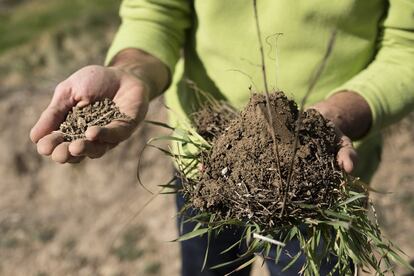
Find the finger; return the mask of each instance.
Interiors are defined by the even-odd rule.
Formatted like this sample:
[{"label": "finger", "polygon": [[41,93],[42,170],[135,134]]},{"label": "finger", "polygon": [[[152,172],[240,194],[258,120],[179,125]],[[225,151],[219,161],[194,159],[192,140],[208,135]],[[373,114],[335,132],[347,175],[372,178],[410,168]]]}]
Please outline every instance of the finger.
[{"label": "finger", "polygon": [[93,126],[87,129],[85,135],[88,140],[95,141],[99,141],[104,143],[117,144],[127,139],[132,133],[135,127],[132,123],[124,121],[116,120],[103,127]]},{"label": "finger", "polygon": [[30,132],[30,137],[33,142],[36,143],[43,137],[55,130],[57,130],[61,122],[63,122],[67,113],[75,104],[75,100],[70,96],[71,92],[71,89],[63,84],[59,84],[56,88],[51,102],[44,112],[41,115],[39,119]]},{"label": "finger", "polygon": [[89,104],[91,103],[89,99],[82,99],[78,102],[77,102],[76,106],[80,108],[84,107]]},{"label": "finger", "polygon": [[101,143],[97,141],[80,140],[76,140],[70,144],[69,147],[69,151],[72,156],[87,156],[90,158],[98,158],[104,155],[109,148],[109,145],[106,143]]},{"label": "finger", "polygon": [[347,137],[342,135],[341,139],[340,150],[338,151],[337,158],[338,163],[347,173],[351,173],[353,171],[357,164],[358,159],[356,150],[354,148],[352,144],[352,141]]},{"label": "finger", "polygon": [[69,142],[64,142],[56,146],[56,147],[53,151],[51,157],[53,161],[60,163],[65,163],[69,161],[73,156],[70,154],[69,149]]},{"label": "finger", "polygon": [[57,130],[60,124],[64,119],[67,111],[60,110],[55,107],[49,106],[41,115],[39,119],[30,132],[30,137],[33,142],[36,143],[43,137],[51,133],[52,131]]},{"label": "finger", "polygon": [[54,133],[45,136],[38,141],[37,146],[37,150],[39,154],[48,156],[48,155],[52,154],[53,150],[60,144],[64,142],[64,138],[62,134],[57,132],[52,132]]}]

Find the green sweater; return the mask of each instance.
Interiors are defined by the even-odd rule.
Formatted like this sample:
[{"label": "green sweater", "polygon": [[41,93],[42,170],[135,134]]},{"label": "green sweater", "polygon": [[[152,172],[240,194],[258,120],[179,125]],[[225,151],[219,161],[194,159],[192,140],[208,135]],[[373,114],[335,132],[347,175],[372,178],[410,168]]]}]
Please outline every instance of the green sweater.
[{"label": "green sweater", "polygon": [[[334,49],[320,78],[307,103],[309,105],[322,100],[335,92],[346,89],[358,92],[368,103],[373,113],[373,124],[367,137],[356,144],[361,158],[355,174],[368,181],[378,165],[381,149],[380,130],[414,109],[414,0],[408,0],[279,0],[259,0],[258,5],[262,34],[271,44],[265,44],[266,60],[270,87],[282,90],[290,97],[299,102],[307,89],[311,75],[324,55],[332,31],[337,31]],[[173,121],[187,116],[193,110],[196,93],[180,80],[184,78],[194,81],[200,89],[227,100],[238,108],[243,107],[248,102],[250,86],[259,91],[263,91],[262,75],[259,67],[260,55],[251,0],[124,0],[120,11],[122,23],[107,56],[107,62],[120,51],[126,48],[138,48],[155,56],[165,63],[174,75],[173,82],[166,96],[168,104],[173,111]],[[277,33],[282,33],[277,42],[277,54],[275,48],[275,38]],[[185,57],[177,65],[180,56]]]}]

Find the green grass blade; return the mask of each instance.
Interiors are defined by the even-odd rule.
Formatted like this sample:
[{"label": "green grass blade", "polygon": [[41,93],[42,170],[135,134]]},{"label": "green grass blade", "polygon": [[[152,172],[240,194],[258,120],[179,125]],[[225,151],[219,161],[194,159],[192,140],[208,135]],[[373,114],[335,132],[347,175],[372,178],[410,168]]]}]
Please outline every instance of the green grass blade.
[{"label": "green grass blade", "polygon": [[200,144],[195,142],[190,139],[187,139],[175,136],[170,135],[166,135],[164,136],[155,137],[150,139],[149,139],[147,143],[150,144],[157,141],[174,141],[179,142],[185,144],[189,144],[193,145],[198,148],[204,148],[203,145]]},{"label": "green grass blade", "polygon": [[358,194],[354,196],[352,196],[352,197],[348,199],[343,202],[340,203],[339,206],[348,205],[350,203],[362,198],[366,198],[367,196],[364,194]]},{"label": "green grass blade", "polygon": [[151,124],[165,128],[172,130],[174,130],[176,129],[172,127],[165,123],[156,121],[149,120],[145,120],[144,122],[150,124]]},{"label": "green grass blade", "polygon": [[209,250],[211,239],[212,231],[208,231],[207,246],[205,253],[204,259],[203,261],[202,270],[201,268],[202,272],[204,270],[207,263],[208,256]]},{"label": "green grass blade", "polygon": [[302,254],[302,253],[300,250],[291,260],[282,270],[282,272],[284,272],[290,268],[298,259]]},{"label": "green grass blade", "polygon": [[224,250],[219,253],[221,254],[225,254],[238,246],[239,246],[240,242],[241,241],[238,241],[236,242]]},{"label": "green grass blade", "polygon": [[198,229],[194,231],[187,233],[172,241],[180,241],[178,242],[184,241],[197,237],[201,236],[206,233],[211,229],[208,228],[201,228],[203,229]]},{"label": "green grass blade", "polygon": [[210,267],[211,270],[221,268],[240,261],[246,258],[247,257],[240,257],[242,258],[237,258],[233,260],[222,263],[214,266]]},{"label": "green grass blade", "polygon": [[199,157],[196,155],[188,155],[178,154],[174,154],[167,150],[157,146],[150,144],[147,145],[150,147],[152,147],[157,149],[169,156],[176,158],[179,157],[185,159],[194,159]]},{"label": "green grass blade", "polygon": [[255,256],[241,265],[231,272],[225,275],[226,276],[230,275],[247,267],[253,263],[254,263],[254,262],[258,257],[257,255]]}]

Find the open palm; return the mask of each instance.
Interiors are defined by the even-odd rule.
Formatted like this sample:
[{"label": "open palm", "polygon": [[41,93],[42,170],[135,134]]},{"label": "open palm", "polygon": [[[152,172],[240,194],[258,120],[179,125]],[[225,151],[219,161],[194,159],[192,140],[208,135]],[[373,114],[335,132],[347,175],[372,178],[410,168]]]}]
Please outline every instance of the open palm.
[{"label": "open palm", "polygon": [[[96,158],[100,157],[108,150],[129,137],[137,126],[144,118],[148,108],[149,96],[149,89],[146,83],[119,69],[97,66],[87,66],[76,72],[56,87],[53,97],[49,105],[42,114],[30,133],[31,140],[36,143],[38,152],[43,155],[50,155],[53,160],[60,163],[81,161],[84,157]],[[111,98],[119,108],[121,112],[133,119],[129,121],[114,121],[103,127],[94,126],[87,129],[85,139],[76,140],[72,142],[65,142],[61,133],[55,132],[73,106],[82,106],[104,98]]]}]

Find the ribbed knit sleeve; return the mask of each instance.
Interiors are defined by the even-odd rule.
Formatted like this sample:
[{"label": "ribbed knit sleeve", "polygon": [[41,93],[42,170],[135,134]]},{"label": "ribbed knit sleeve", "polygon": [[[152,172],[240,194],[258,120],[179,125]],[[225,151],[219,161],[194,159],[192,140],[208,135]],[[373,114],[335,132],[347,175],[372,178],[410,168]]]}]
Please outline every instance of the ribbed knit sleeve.
[{"label": "ribbed knit sleeve", "polygon": [[410,0],[390,0],[388,13],[383,25],[382,35],[378,43],[378,51],[372,63],[364,70],[342,85],[331,92],[328,97],[336,92],[343,90],[351,90],[360,94],[368,103],[371,109],[373,117],[373,122],[370,133],[378,131],[384,127],[396,121],[414,109],[414,1]]},{"label": "ribbed knit sleeve", "polygon": [[123,0],[120,10],[120,15],[122,19],[122,23],[117,33],[106,57],[106,64],[108,64],[115,55],[124,49],[131,48],[136,48],[144,51],[156,57],[168,66],[172,75],[180,54],[180,50],[183,45],[185,37],[185,30],[191,26],[191,7],[189,1],[185,0]]}]

